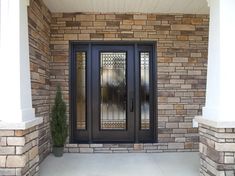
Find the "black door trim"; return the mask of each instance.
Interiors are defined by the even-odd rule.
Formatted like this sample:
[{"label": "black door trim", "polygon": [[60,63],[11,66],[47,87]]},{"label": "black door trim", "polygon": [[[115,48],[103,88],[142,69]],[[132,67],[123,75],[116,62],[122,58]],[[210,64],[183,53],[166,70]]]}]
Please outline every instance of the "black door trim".
[{"label": "black door trim", "polygon": [[[87,109],[87,130],[79,130],[78,134],[76,127],[76,97],[75,99],[76,93],[76,86],[75,71],[76,63],[74,58],[77,51],[87,51],[87,64],[91,69],[92,65],[92,59],[91,61],[92,53],[92,46],[96,45],[117,46],[123,46],[128,45],[128,46],[132,45],[134,48],[134,56],[135,60],[138,60],[139,50],[146,51],[150,51],[152,59],[150,59],[151,63],[150,74],[151,77],[150,82],[152,88],[151,93],[152,97],[150,101],[151,101],[152,105],[151,112],[152,120],[150,124],[153,125],[152,130],[148,136],[144,135],[140,132],[137,124],[139,124],[139,118],[135,118],[135,121],[134,141],[115,141],[119,143],[123,142],[127,143],[137,142],[135,143],[142,142],[157,142],[157,126],[158,120],[157,113],[157,81],[156,52],[155,50],[156,46],[156,42],[142,41],[131,41],[133,42],[125,41],[127,42],[119,41],[92,41],[94,42],[86,41],[70,41],[69,46],[70,44],[69,74],[70,72],[69,79],[69,86],[70,104],[69,108],[70,116],[70,143],[96,143],[100,142],[105,143],[110,141],[94,141],[92,136],[93,130],[92,123],[92,116],[93,112],[91,104],[92,102],[92,93],[91,86],[87,86],[87,92],[88,90],[87,99],[88,104]],[[92,70],[87,68],[87,85],[91,85],[92,81]],[[138,101],[135,101],[134,107],[135,111],[135,117],[136,117],[140,114],[139,109],[139,105]],[[138,91],[138,86],[135,86],[136,93],[134,96],[135,100],[139,99],[137,91]],[[138,76],[135,76],[135,82],[138,82]],[[134,75],[138,74],[136,70],[139,70],[136,68],[134,68],[135,72]],[[135,67],[138,67],[138,64],[135,64]],[[151,140],[144,140],[148,138]]]}]

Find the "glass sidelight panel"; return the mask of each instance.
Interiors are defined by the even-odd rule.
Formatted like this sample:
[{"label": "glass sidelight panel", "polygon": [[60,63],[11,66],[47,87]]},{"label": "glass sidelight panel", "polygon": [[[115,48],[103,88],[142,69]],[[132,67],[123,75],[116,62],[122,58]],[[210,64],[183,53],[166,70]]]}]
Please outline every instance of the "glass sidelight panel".
[{"label": "glass sidelight panel", "polygon": [[151,129],[150,128],[150,101],[149,96],[150,92],[149,87],[150,89],[149,83],[150,85],[149,78],[149,52],[140,52],[140,73],[141,77],[140,78],[140,96],[141,114],[141,126],[140,124],[141,130]]},{"label": "glass sidelight panel", "polygon": [[126,52],[100,52],[100,73],[101,97],[100,128],[104,130],[107,129],[126,130],[126,105],[127,101],[126,99],[127,95],[126,90]]},{"label": "glass sidelight panel", "polygon": [[86,129],[86,53],[84,52],[77,52],[76,55],[76,91],[77,97],[76,101],[77,119],[77,129],[84,130]]}]

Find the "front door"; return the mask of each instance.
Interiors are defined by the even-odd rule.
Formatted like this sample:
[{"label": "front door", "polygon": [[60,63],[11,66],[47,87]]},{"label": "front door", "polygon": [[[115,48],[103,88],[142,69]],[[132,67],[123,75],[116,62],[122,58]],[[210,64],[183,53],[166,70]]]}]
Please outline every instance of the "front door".
[{"label": "front door", "polygon": [[71,101],[72,129],[72,138],[74,142],[150,142],[154,142],[154,119],[155,115],[154,110],[154,55],[153,49],[154,45],[150,44],[100,44],[96,43],[82,44],[77,43],[72,45],[71,64]]}]

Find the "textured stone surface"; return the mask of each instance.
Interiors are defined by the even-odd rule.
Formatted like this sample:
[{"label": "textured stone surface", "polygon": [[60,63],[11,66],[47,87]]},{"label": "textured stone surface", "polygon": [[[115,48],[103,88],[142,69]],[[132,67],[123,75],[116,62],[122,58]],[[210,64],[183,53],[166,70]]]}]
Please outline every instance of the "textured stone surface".
[{"label": "textured stone surface", "polygon": [[[192,119],[196,116],[201,114],[201,109],[205,102],[206,72],[208,41],[208,24],[209,20],[207,15],[182,15],[136,14],[95,14],[85,13],[81,14],[71,13],[52,13],[51,24],[51,33],[50,46],[51,52],[50,73],[50,103],[52,103],[54,98],[57,83],[62,84],[63,95],[69,110],[69,41],[73,40],[86,41],[98,40],[107,41],[156,41],[157,78],[156,83],[158,87],[157,93],[158,107],[157,115],[158,123],[158,142],[163,145],[157,149],[153,147],[152,151],[161,149],[162,151],[166,150],[181,151],[193,151],[198,150],[198,130],[192,128]],[[102,148],[94,147],[93,152],[100,151],[110,152],[115,151],[111,148],[107,149],[104,145]],[[69,149],[73,146],[67,146],[66,151],[74,151],[78,152],[81,150]],[[135,151],[133,147],[129,150],[124,147],[126,152]],[[136,151],[146,152],[146,149]],[[78,148],[87,148],[82,146],[79,145]]]},{"label": "textured stone surface", "polygon": [[6,167],[10,167],[8,168],[14,167],[12,168],[19,167],[25,167],[26,163],[26,157],[25,155],[22,155],[18,156],[7,156]]},{"label": "textured stone surface", "polygon": [[200,124],[199,126],[200,142],[200,148],[199,146],[200,154],[200,164],[201,162],[200,174],[203,176],[208,176],[206,175],[215,176],[221,175],[224,176],[231,175],[235,175],[235,152],[234,148],[235,142],[235,129],[218,129],[214,128],[204,125]]},{"label": "textured stone surface", "polygon": [[[35,112],[37,117],[43,117],[43,123],[39,127],[39,152],[41,160],[49,154],[50,150],[50,143],[49,114],[49,90],[50,86],[49,82],[50,76],[49,66],[50,58],[50,49],[49,45],[50,37],[50,32],[51,14],[47,7],[44,4],[42,0],[30,0],[30,5],[28,8],[29,46],[30,65],[31,73],[32,96],[32,100],[33,108],[35,108]],[[67,25],[70,26],[75,24],[79,25],[79,22],[68,22]],[[27,140],[29,140],[34,136],[28,136]]]},{"label": "textured stone surface", "polygon": [[[2,138],[4,138],[6,142],[0,143],[0,175],[31,175],[29,176],[37,175],[38,173],[39,160],[38,149],[39,140],[38,135],[38,126],[37,126],[24,130],[18,130],[9,132],[9,131],[5,132],[4,130],[0,130],[0,134],[2,134]],[[14,134],[13,136],[8,134]]]},{"label": "textured stone surface", "polygon": [[[121,41],[119,40],[140,41],[147,40],[156,42],[157,59],[157,79],[158,93],[157,91],[158,109],[157,117],[158,121],[158,140],[161,145],[158,146],[158,150],[190,151],[194,151],[198,149],[198,134],[197,129],[192,129],[192,120],[194,116],[201,114],[201,109],[204,104],[205,98],[206,70],[208,35],[208,15],[183,15],[135,14],[105,14],[75,13],[50,13],[41,0],[31,0],[28,10],[29,14],[29,38],[32,90],[33,106],[36,111],[36,116],[42,116],[44,120],[43,124],[39,126],[39,149],[40,161],[47,156],[50,151],[50,138],[49,117],[50,107],[54,98],[57,83],[61,83],[68,110],[69,108],[69,41],[74,40],[102,40]],[[69,151],[80,152],[80,149],[68,149],[71,148],[88,148],[91,146],[69,146],[64,150]],[[25,148],[15,148],[18,153],[24,152]],[[93,146],[96,150],[106,148],[102,146],[97,147]],[[15,135],[10,132],[8,132],[9,137]],[[152,147],[152,151],[156,150],[156,147]],[[26,142],[31,139],[29,135]],[[0,143],[4,143],[4,139],[2,139]]]}]

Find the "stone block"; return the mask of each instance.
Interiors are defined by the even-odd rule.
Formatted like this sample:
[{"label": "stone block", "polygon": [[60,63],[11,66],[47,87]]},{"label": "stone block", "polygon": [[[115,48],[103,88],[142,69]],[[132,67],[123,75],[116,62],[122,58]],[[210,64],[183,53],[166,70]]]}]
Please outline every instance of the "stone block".
[{"label": "stone block", "polygon": [[78,153],[79,152],[79,148],[68,148],[68,152],[71,153]]},{"label": "stone block", "polygon": [[[0,137],[0,146],[6,146],[7,144],[6,139],[8,138],[6,137]],[[0,133],[1,133],[1,132],[0,131]]]},{"label": "stone block", "polygon": [[12,130],[0,130],[0,137],[3,137],[1,136],[5,137],[10,136],[14,136],[14,131]]},{"label": "stone block", "polygon": [[0,169],[2,167],[3,169],[6,165],[6,156],[0,156]]},{"label": "stone block", "polygon": [[144,148],[143,144],[134,144],[134,150],[143,150]]},{"label": "stone block", "polygon": [[224,159],[224,163],[227,164],[235,164],[235,157],[233,156],[225,156]]},{"label": "stone block", "polygon": [[77,15],[76,16],[76,21],[95,21],[95,15],[93,15],[85,14],[87,15],[83,14],[79,14]]},{"label": "stone block", "polygon": [[35,158],[38,154],[38,146],[37,146],[33,147],[33,148],[29,150],[28,155],[29,153],[29,160],[31,160]]},{"label": "stone block", "polygon": [[177,24],[173,24],[175,25],[171,25],[171,30],[187,31],[195,31],[195,26],[193,25],[189,25]]},{"label": "stone block", "polygon": [[16,169],[4,168],[0,168],[0,175],[5,176],[11,176],[16,175]]},{"label": "stone block", "polygon": [[134,20],[147,20],[147,14],[135,14],[134,16]]},{"label": "stone block", "polygon": [[93,148],[80,148],[80,153],[93,153]]},{"label": "stone block", "polygon": [[7,147],[9,146],[4,147],[0,146],[0,155],[10,155],[15,154],[15,147]]},{"label": "stone block", "polygon": [[103,147],[103,144],[90,144],[90,147],[94,148],[94,147],[98,148]]},{"label": "stone block", "polygon": [[25,138],[23,137],[7,137],[7,145],[14,146],[24,146],[25,144]]},{"label": "stone block", "polygon": [[25,142],[27,143],[32,140],[36,139],[38,136],[38,131],[34,131],[34,132],[27,134],[25,138],[26,141]]},{"label": "stone block", "polygon": [[169,143],[168,145],[168,149],[183,149],[184,147],[184,143]]},{"label": "stone block", "polygon": [[6,167],[12,168],[19,167],[25,167],[26,163],[26,157],[25,155],[21,155],[19,156],[7,156]]},{"label": "stone block", "polygon": [[215,150],[219,151],[230,152],[235,152],[235,143],[215,143]]}]

